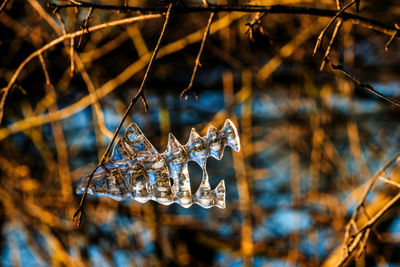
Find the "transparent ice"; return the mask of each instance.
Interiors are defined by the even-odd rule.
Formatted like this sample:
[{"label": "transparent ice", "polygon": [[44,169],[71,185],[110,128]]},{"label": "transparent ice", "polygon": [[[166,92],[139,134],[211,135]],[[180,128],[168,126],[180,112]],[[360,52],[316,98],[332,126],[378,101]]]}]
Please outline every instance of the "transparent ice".
[{"label": "transparent ice", "polygon": [[[127,198],[131,198],[143,203],[150,200],[166,205],[177,203],[186,208],[195,203],[205,208],[216,206],[220,208],[225,208],[225,184],[223,179],[213,191],[210,186],[206,166],[207,158],[211,156],[219,160],[222,158],[225,145],[229,146],[236,151],[240,151],[240,142],[237,130],[231,120],[227,119],[222,129],[219,130],[213,126],[209,127],[206,135],[202,138],[193,127],[187,145],[182,145],[170,132],[166,151],[160,154],[153,146],[134,122],[125,130],[125,135],[119,139],[114,147],[111,157],[106,163],[104,168],[99,168],[94,174],[87,192],[91,194],[109,197],[119,201]],[[193,161],[199,164],[203,172],[202,181],[196,193],[192,196],[188,168],[188,161]],[[88,174],[81,181],[76,191],[79,195],[84,193],[89,178]]]}]

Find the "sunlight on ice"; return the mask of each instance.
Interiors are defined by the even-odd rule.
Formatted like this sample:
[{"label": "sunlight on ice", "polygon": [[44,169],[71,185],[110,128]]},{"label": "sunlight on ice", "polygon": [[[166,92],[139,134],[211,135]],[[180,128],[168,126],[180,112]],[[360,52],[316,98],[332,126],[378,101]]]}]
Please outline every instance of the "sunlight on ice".
[{"label": "sunlight on ice", "polygon": [[[115,145],[110,159],[106,163],[104,168],[99,168],[94,174],[87,193],[95,195],[104,196],[120,201],[127,198],[131,198],[142,203],[152,200],[164,205],[169,205],[173,203],[177,203],[186,208],[195,203],[205,208],[216,206],[220,208],[225,208],[225,183],[223,179],[212,191],[210,186],[206,166],[207,158],[211,156],[219,160],[223,157],[224,146],[229,146],[236,151],[240,151],[240,141],[237,129],[231,120],[227,119],[222,129],[219,130],[213,126],[209,127],[206,135],[202,138],[193,127],[187,145],[182,145],[170,132],[166,151],[160,154],[145,136],[136,124],[132,123],[125,131],[125,135],[120,138]],[[202,180],[196,193],[192,196],[188,167],[188,161],[194,161],[200,166],[203,172]],[[89,174],[81,180],[76,192],[80,195],[84,193],[89,178]]]}]

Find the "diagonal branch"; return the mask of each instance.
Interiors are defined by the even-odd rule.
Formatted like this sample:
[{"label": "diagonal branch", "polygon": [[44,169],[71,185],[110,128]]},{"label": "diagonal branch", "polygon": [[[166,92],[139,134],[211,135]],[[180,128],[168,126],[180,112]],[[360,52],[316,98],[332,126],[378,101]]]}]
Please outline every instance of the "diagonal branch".
[{"label": "diagonal branch", "polygon": [[215,15],[215,14],[213,11],[210,15],[207,26],[205,30],[200,48],[196,59],[195,64],[191,78],[190,82],[187,88],[186,88],[182,91],[180,95],[180,99],[182,100],[183,96],[190,90],[193,84],[194,79],[199,65],[200,65],[200,58],[205,45],[206,40],[209,34],[212,22]]},{"label": "diagonal branch", "polygon": [[400,107],[400,102],[384,95],[375,90],[372,86],[363,82],[357,77],[353,74],[344,69],[345,68],[341,65],[335,65],[331,62],[330,64],[332,69],[334,70],[338,70],[345,74],[345,75],[353,80],[358,86],[367,90],[378,96],[395,105]]},{"label": "diagonal branch", "polygon": [[82,26],[81,24],[82,34],[79,39],[77,46],[78,47],[80,46],[84,33],[87,33],[88,35],[89,31],[88,24],[93,12],[93,8],[89,8],[88,14],[87,15],[83,22]]},{"label": "diagonal branch", "polygon": [[99,163],[95,169],[91,173],[88,180],[78,208],[73,216],[73,220],[77,222],[78,227],[81,225],[85,202],[87,194],[88,189],[92,180],[93,176],[97,169],[101,167],[107,169],[104,165],[105,161],[118,134],[121,128],[129,113],[140,97],[145,105],[145,110],[147,110],[147,104],[145,100],[144,93],[144,89],[146,85],[149,78],[149,73],[151,72],[153,65],[161,45],[161,43],[165,34],[165,31],[168,25],[173,4],[171,3],[168,8],[164,24],[162,30],[146,71],[140,87],[137,93],[133,99],[131,99],[130,103],[125,112],[117,128],[114,133],[114,135],[106,149]]},{"label": "diagonal branch", "polygon": [[[65,119],[93,104],[91,95],[86,95],[77,101],[69,105],[64,108],[54,112],[44,113],[28,117],[17,121],[4,128],[0,128],[0,141],[11,135],[19,132],[51,122]],[[143,55],[136,61],[131,64],[115,77],[106,82],[95,91],[99,99],[104,97],[131,78],[135,74],[147,66],[152,53],[148,53]],[[204,29],[200,29],[178,40],[167,44],[159,49],[158,56],[163,57],[177,52],[191,44],[201,41],[204,33]],[[214,34],[220,31],[239,19],[244,17],[244,14],[237,14],[226,15],[213,23],[213,26],[210,30],[210,34]]]},{"label": "diagonal branch", "polygon": [[322,71],[326,63],[329,59],[330,52],[333,45],[335,39],[343,23],[343,21],[338,21],[336,25],[333,33],[332,34],[330,41],[323,58],[322,61],[320,68],[320,71]]},{"label": "diagonal branch", "polygon": [[[380,179],[382,174],[400,157],[400,153],[397,153],[379,169],[369,181],[361,196],[353,213],[347,225],[344,239],[343,243],[344,253],[339,262],[334,266],[342,266],[350,257],[359,245],[360,243],[365,245],[366,240],[365,239],[370,234],[365,232],[366,228],[371,228],[376,221],[399,199],[400,193],[394,198],[386,204],[384,208],[379,211],[375,216],[369,219],[367,224],[360,229],[357,226],[357,218],[361,210],[365,207],[365,203],[367,196],[375,184],[378,179]],[[357,234],[350,235],[352,228]],[[360,251],[363,251],[363,246],[361,246]]]},{"label": "diagonal branch", "polygon": [[0,13],[4,10],[6,6],[9,1],[10,0],[3,0],[3,2],[0,7]]},{"label": "diagonal branch", "polygon": [[385,46],[385,50],[388,51],[389,49],[389,47],[394,40],[395,38],[400,36],[400,27],[396,22],[394,25],[396,29],[396,30],[391,36],[389,40],[386,44]]},{"label": "diagonal branch", "polygon": [[326,26],[321,32],[317,40],[314,50],[313,55],[315,55],[322,42],[322,40],[324,36],[329,28],[341,14],[353,5],[356,1],[354,0],[352,1],[340,10],[337,13],[330,21]]},{"label": "diagonal branch", "polygon": [[[330,52],[335,39],[343,23],[342,19],[341,21],[340,19],[336,24],[335,28],[332,34],[330,41],[326,50],[320,67],[320,71],[322,71],[325,65],[329,58]],[[342,6],[340,0],[336,0],[336,5],[338,10],[342,10]]]}]

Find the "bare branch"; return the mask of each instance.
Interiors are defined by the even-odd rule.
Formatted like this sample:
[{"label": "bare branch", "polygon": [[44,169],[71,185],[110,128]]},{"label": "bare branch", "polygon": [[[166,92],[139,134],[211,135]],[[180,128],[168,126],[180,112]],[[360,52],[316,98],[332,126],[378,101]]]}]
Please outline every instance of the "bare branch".
[{"label": "bare branch", "polygon": [[340,10],[337,13],[330,21],[326,26],[321,32],[317,40],[314,50],[313,55],[315,55],[322,42],[322,40],[324,36],[329,28],[338,17],[345,11],[352,6],[355,2],[355,0],[352,1]]},{"label": "bare branch", "polygon": [[343,21],[338,21],[336,24],[334,31],[332,34],[329,44],[327,48],[324,56],[320,67],[320,71],[322,71],[326,63],[329,59],[330,52],[334,41],[342,25]]},{"label": "bare branch", "polygon": [[[203,6],[178,6],[174,7],[174,12],[181,13],[204,12],[234,12],[257,13],[262,13],[267,12],[271,14],[296,14],[311,15],[323,17],[333,17],[340,18],[343,20],[350,20],[355,24],[381,32],[387,35],[392,35],[396,29],[393,27],[374,20],[368,19],[357,15],[344,12],[338,12],[337,10],[333,10],[294,6],[276,5],[267,6],[257,5],[217,5],[211,4],[207,7]],[[50,7],[59,9],[66,8],[88,8],[92,7],[96,9],[100,9],[114,11],[135,11],[143,13],[162,13],[167,11],[167,7],[145,7],[110,5],[106,5],[91,3],[80,1],[75,1],[75,4],[59,5],[50,2]]]},{"label": "bare branch", "polygon": [[0,13],[4,10],[6,6],[9,1],[10,0],[4,0],[0,7]]},{"label": "bare branch", "polygon": [[114,133],[113,137],[110,142],[105,151],[100,162],[96,168],[91,172],[79,205],[74,215],[73,216],[73,220],[77,222],[78,227],[81,225],[84,208],[85,201],[87,194],[88,189],[92,180],[94,174],[96,170],[100,167],[106,168],[104,165],[105,161],[118,134],[120,130],[130,111],[136,103],[139,98],[141,98],[145,106],[145,110],[147,110],[147,104],[145,100],[144,92],[144,88],[147,83],[150,73],[164,37],[166,29],[168,25],[173,4],[171,3],[168,8],[164,24],[162,30],[146,71],[140,87],[137,93],[133,99],[131,99],[130,103],[125,112],[117,128]]},{"label": "bare branch", "polygon": [[264,13],[260,14],[249,23],[248,23],[245,25],[249,27],[248,28],[245,33],[245,34],[249,33],[250,34],[250,38],[253,42],[254,40],[253,35],[254,31],[254,27],[259,24],[260,24],[261,19],[269,13],[267,12],[262,12]]},{"label": "bare branch", "polygon": [[40,54],[39,57],[42,68],[45,76],[46,84],[47,87],[51,86],[51,83],[47,68],[42,54]]},{"label": "bare branch", "polygon": [[[368,223],[364,225],[361,229],[358,228],[356,220],[359,214],[361,209],[364,209],[366,199],[368,194],[371,190],[375,184],[378,179],[381,179],[383,173],[400,157],[400,153],[397,153],[379,169],[369,181],[361,196],[355,209],[350,220],[346,226],[346,230],[344,239],[343,244],[344,253],[339,261],[335,266],[342,266],[349,258],[361,242],[362,245],[359,252],[360,253],[364,250],[369,232],[364,232],[369,228],[371,228],[374,224],[400,197],[400,193],[394,198],[386,204],[384,208],[379,211],[376,215],[371,218],[367,213],[365,213],[368,219]],[[350,233],[353,229],[357,234],[350,235]]]},{"label": "bare branch", "polygon": [[396,29],[396,30],[391,36],[389,40],[386,44],[385,46],[385,50],[388,51],[389,49],[389,47],[395,38],[400,36],[400,26],[398,24],[394,24]]},{"label": "bare branch", "polygon": [[[112,139],[113,135],[113,134],[106,126],[104,121],[104,117],[101,106],[99,100],[99,99],[96,94],[96,90],[92,80],[86,70],[84,66],[80,57],[76,54],[74,54],[74,58],[73,58],[76,63],[78,70],[88,89],[89,93],[93,98],[93,109],[96,116],[99,128],[102,133],[109,138]],[[70,66],[73,66],[73,62],[72,65]]]},{"label": "bare branch", "polygon": [[193,84],[194,79],[199,65],[200,65],[200,58],[205,45],[206,40],[209,34],[209,33],[213,19],[216,13],[212,12],[209,17],[208,23],[204,33],[200,48],[198,54],[196,58],[195,64],[191,78],[190,82],[187,88],[186,88],[182,91],[180,95],[180,99],[182,100],[183,96],[190,90]]},{"label": "bare branch", "polygon": [[78,47],[80,46],[82,39],[84,33],[89,33],[88,24],[90,19],[93,12],[93,8],[89,8],[89,11],[86,17],[83,22],[83,25],[81,26],[82,32],[82,34],[79,39],[77,46]]}]

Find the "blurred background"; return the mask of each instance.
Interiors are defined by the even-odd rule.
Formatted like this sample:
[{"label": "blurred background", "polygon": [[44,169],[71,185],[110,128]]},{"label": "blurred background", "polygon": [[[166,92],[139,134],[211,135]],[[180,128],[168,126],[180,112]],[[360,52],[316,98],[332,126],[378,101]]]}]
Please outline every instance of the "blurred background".
[{"label": "blurred background", "polygon": [[[186,209],[176,204],[164,206],[154,202],[117,201],[103,197],[88,196],[82,225],[78,230],[72,218],[81,197],[74,192],[79,179],[90,172],[98,163],[131,98],[136,94],[162,27],[163,19],[158,18],[105,28],[75,38],[71,65],[70,38],[48,49],[25,65],[6,97],[0,133],[0,261],[3,266],[308,266],[333,265],[339,262],[346,225],[353,213],[363,190],[373,174],[400,150],[400,109],[357,86],[341,73],[332,71],[328,63],[319,70],[336,24],[330,27],[317,54],[313,57],[313,50],[320,31],[328,24],[330,17],[286,14],[267,14],[255,25],[250,35],[248,26],[259,14],[221,12],[216,14],[201,57],[201,65],[186,99],[180,100],[179,95],[188,85],[210,13],[173,13],[162,45],[144,93],[149,107],[146,113],[140,101],[135,105],[121,131],[131,122],[136,122],[153,145],[161,152],[166,149],[168,133],[172,132],[181,143],[186,143],[192,126],[203,136],[211,124],[220,129],[227,118],[235,122],[240,133],[242,150],[237,153],[227,147],[221,162],[209,157],[207,167],[212,189],[224,178],[226,186],[226,209],[204,209],[196,205]],[[10,0],[0,15],[0,86],[2,95],[19,65],[32,53],[63,34],[80,31],[89,10],[85,8],[64,8],[55,13],[41,0]],[[330,58],[388,97],[399,99],[400,43],[395,39],[387,52],[384,47],[390,36],[343,21],[331,48]],[[400,221],[398,205],[394,205],[375,225],[361,254],[346,261],[351,266],[394,266],[400,264]],[[400,7],[396,1],[361,1],[359,16],[374,19],[391,26],[399,21]],[[365,211],[358,221],[360,227],[400,190],[379,180],[366,198]],[[234,1],[227,4],[289,5],[337,10],[335,0],[313,1]],[[141,14],[94,9],[88,22],[88,27]],[[201,181],[201,168],[192,161],[189,168],[193,194]],[[384,177],[399,181],[399,161],[394,160]],[[156,1],[128,1],[131,6],[165,6]],[[123,5],[124,1],[99,1],[95,3]],[[188,6],[202,3],[184,1]],[[356,13],[354,5],[347,12]]]}]

